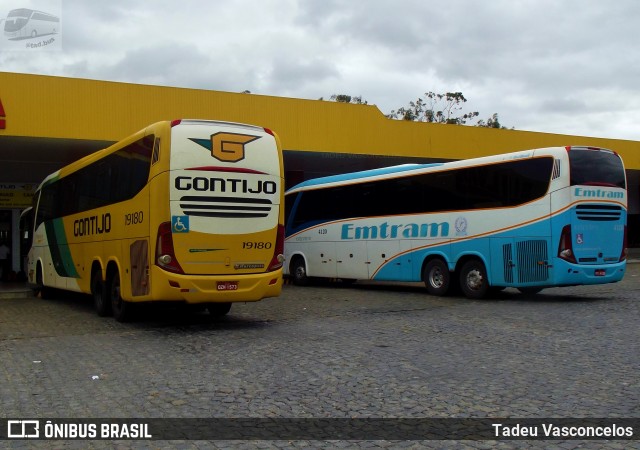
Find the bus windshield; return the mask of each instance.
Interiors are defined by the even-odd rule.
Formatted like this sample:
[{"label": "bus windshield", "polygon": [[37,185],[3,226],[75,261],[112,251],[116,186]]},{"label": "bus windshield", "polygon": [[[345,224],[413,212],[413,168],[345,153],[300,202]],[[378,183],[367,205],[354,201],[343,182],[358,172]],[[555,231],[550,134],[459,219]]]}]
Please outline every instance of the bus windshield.
[{"label": "bus windshield", "polygon": [[10,11],[5,22],[4,29],[5,31],[10,32],[18,31],[27,24],[30,16],[31,10],[25,9],[18,9]]},{"label": "bus windshield", "polygon": [[617,187],[624,189],[626,188],[625,175],[623,164],[619,156],[614,152],[607,150],[580,148],[573,147],[569,152],[570,172],[570,185],[591,185]]}]

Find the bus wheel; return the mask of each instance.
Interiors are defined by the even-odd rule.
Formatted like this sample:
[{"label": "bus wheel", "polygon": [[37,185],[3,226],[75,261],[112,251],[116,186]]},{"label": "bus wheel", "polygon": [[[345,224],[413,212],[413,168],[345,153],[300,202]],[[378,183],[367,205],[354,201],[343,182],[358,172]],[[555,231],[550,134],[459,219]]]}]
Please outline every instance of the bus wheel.
[{"label": "bus wheel", "polygon": [[209,303],[207,306],[209,313],[213,318],[217,318],[225,316],[229,312],[231,308],[231,302],[226,302],[222,303]]},{"label": "bus wheel", "polygon": [[306,272],[306,266],[303,258],[297,255],[292,262],[291,271],[293,278],[293,284],[300,286],[304,286],[308,285],[309,281]]},{"label": "bus wheel", "polygon": [[36,272],[36,287],[33,293],[37,296],[39,295],[41,299],[52,299],[52,290],[44,285],[42,270],[42,267],[38,264]]},{"label": "bus wheel", "polygon": [[480,299],[485,296],[489,288],[485,266],[480,260],[474,259],[464,264],[460,272],[460,286],[465,296],[471,299]]},{"label": "bus wheel", "polygon": [[91,283],[91,291],[93,296],[94,304],[98,316],[105,317],[111,315],[112,311],[112,306],[109,298],[107,297],[104,286],[104,283],[102,279],[101,273],[99,270],[94,272]]},{"label": "bus wheel", "polygon": [[123,300],[121,296],[119,275],[116,270],[109,284],[109,296],[114,318],[120,322],[126,322],[131,319],[133,306],[132,304]]},{"label": "bus wheel", "polygon": [[423,273],[423,280],[430,295],[443,296],[447,294],[450,284],[450,272],[448,266],[443,260],[437,258],[428,262]]}]

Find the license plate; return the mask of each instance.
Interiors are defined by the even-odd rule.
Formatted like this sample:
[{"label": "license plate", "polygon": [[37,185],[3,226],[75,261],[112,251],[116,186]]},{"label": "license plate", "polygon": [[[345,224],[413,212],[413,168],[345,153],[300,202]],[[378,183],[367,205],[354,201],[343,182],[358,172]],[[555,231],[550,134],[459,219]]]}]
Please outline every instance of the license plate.
[{"label": "license plate", "polygon": [[220,291],[228,291],[237,290],[238,288],[238,282],[229,281],[226,281],[222,282],[218,282],[217,285],[217,290]]},{"label": "license plate", "polygon": [[595,276],[604,276],[606,275],[606,271],[603,269],[596,269],[595,272]]}]

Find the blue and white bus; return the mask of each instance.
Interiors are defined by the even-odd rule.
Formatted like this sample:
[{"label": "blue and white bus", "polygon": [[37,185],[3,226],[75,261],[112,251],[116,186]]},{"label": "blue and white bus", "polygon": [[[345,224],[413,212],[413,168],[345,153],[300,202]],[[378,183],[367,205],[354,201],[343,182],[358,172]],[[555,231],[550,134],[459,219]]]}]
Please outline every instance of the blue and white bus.
[{"label": "blue and white bus", "polygon": [[24,8],[20,8],[9,11],[4,26],[4,35],[9,39],[31,38],[50,34],[56,34],[59,30],[60,21],[58,17],[48,13],[40,11]]},{"label": "blue and white bus", "polygon": [[423,282],[431,295],[445,295],[458,286],[468,298],[483,298],[490,290],[514,287],[529,295],[547,287],[610,283],[620,281],[625,274],[627,249],[626,238],[627,201],[625,168],[619,154],[605,149],[577,146],[539,149],[453,162],[421,165],[404,165],[308,180],[288,190],[286,196],[287,215],[285,249],[286,263],[285,272],[297,284],[306,284],[311,276],[346,280],[374,280]]}]

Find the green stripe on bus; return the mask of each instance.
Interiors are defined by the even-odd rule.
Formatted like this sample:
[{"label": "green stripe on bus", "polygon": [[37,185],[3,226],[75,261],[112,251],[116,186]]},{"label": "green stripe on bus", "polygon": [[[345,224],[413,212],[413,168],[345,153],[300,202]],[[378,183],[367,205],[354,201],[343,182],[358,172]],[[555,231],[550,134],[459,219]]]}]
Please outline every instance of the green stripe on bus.
[{"label": "green stripe on bus", "polygon": [[45,222],[45,228],[55,270],[58,275],[64,277],[80,278],[76,270],[71,254],[64,230],[63,219],[54,219]]}]

